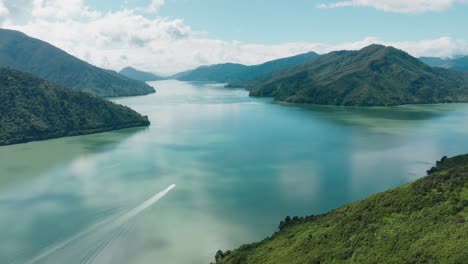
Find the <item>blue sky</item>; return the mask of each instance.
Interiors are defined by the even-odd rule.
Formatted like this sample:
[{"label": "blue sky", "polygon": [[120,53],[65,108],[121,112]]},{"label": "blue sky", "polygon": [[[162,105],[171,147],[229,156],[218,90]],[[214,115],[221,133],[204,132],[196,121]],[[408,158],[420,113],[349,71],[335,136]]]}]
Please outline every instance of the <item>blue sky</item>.
[{"label": "blue sky", "polygon": [[[300,0],[289,1],[244,0],[167,0],[160,10],[158,15],[182,19],[195,30],[207,32],[208,37],[226,40],[270,44],[309,41],[329,43],[337,43],[362,39],[369,36],[373,36],[388,41],[402,41],[438,38],[442,36],[447,36],[455,38],[466,38],[468,34],[468,5],[455,5],[447,10],[415,14],[406,14],[385,12],[369,7],[349,7],[330,9],[321,9],[316,6],[322,3],[330,3],[335,1],[322,1]],[[129,8],[147,5],[150,1],[140,0],[116,1],[107,0],[97,1],[88,0],[89,4],[103,11],[108,10],[117,10],[123,7]]]},{"label": "blue sky", "polygon": [[399,48],[414,56],[452,57],[458,55],[468,55],[468,0],[300,0],[288,1],[266,0],[49,0],[0,0],[0,27],[18,30],[52,44],[79,58],[101,67],[117,70],[129,66],[156,73],[169,74],[205,65],[230,62],[250,65],[312,51],[322,54],[336,50],[356,50],[371,44],[381,44]]}]

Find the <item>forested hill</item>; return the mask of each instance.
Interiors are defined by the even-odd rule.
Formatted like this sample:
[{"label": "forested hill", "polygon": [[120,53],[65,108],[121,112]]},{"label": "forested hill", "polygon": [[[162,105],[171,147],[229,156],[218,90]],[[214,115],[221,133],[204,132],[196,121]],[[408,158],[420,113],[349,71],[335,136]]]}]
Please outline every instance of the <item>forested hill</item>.
[{"label": "forested hill", "polygon": [[276,71],[289,68],[303,63],[319,55],[314,52],[310,52],[290,57],[278,59],[257,65],[249,66],[231,63],[219,64],[208,66],[203,66],[196,69],[180,73],[172,76],[172,78],[184,81],[208,81],[224,83],[246,81],[254,79]]},{"label": "forested hill", "polygon": [[433,68],[427,65],[403,51],[394,48],[377,45],[372,45],[357,51],[339,51],[320,56],[305,63],[244,84],[246,88],[250,90],[252,96],[267,97],[273,97],[278,101],[294,103],[300,103],[353,106],[390,106],[406,104],[421,104],[459,102],[468,102],[468,73],[459,72],[440,68]]},{"label": "forested hill", "polygon": [[128,108],[84,92],[76,91],[56,85],[30,74],[7,68],[0,68],[0,145],[5,145],[68,136],[81,135],[139,126],[148,126],[149,122],[147,118]]},{"label": "forested hill", "polygon": [[468,71],[468,56],[464,56],[464,57],[459,58],[453,61],[453,63],[450,69],[455,70],[464,71]]},{"label": "forested hill", "polygon": [[156,81],[164,79],[163,77],[157,75],[150,72],[141,71],[136,69],[132,67],[126,67],[118,73],[129,78],[140,81],[145,82],[152,81]]},{"label": "forested hill", "polygon": [[89,64],[73,56],[58,48],[40,40],[30,37],[20,32],[11,30],[0,29],[0,67],[8,67],[33,74],[54,83],[78,90],[89,92],[102,97],[110,97],[127,96],[144,95],[155,92],[152,87],[142,82],[128,78],[122,75],[99,68]]},{"label": "forested hill", "polygon": [[420,60],[429,65],[433,67],[441,67],[454,70],[464,71],[468,71],[468,56],[463,56],[465,57],[461,57],[452,59],[447,59],[435,57],[421,57]]},{"label": "forested hill", "polygon": [[443,158],[437,165],[429,171],[429,175],[411,183],[370,197],[358,202],[350,204],[322,215],[304,217],[288,217],[280,223],[279,230],[272,236],[260,242],[242,246],[237,250],[224,252],[220,251],[216,254],[217,264],[277,264],[332,263],[422,263],[442,263],[451,264],[466,263],[468,256],[468,154],[449,159]]}]

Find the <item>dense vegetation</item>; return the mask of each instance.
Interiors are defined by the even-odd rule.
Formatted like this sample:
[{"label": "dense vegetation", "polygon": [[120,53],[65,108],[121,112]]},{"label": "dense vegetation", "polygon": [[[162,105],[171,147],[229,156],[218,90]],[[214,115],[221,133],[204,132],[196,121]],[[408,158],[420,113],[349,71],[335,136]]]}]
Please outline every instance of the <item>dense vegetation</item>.
[{"label": "dense vegetation", "polygon": [[20,32],[10,30],[0,29],[0,67],[8,67],[31,73],[49,81],[73,89],[89,92],[99,96],[108,97],[143,95],[153,93],[154,89],[150,86],[142,82],[130,79],[115,72],[104,70],[89,64],[72,56],[61,50],[45,42],[30,37]]},{"label": "dense vegetation", "polygon": [[118,73],[129,78],[140,81],[144,82],[151,81],[156,81],[164,79],[164,78],[149,72],[146,72],[138,70],[132,67],[127,67],[123,69]]},{"label": "dense vegetation", "polygon": [[128,108],[83,92],[61,87],[27,73],[7,68],[0,68],[0,145],[6,145],[53,138],[94,133],[139,126],[146,126],[150,123],[147,118]]},{"label": "dense vegetation", "polygon": [[171,77],[183,81],[208,81],[224,83],[231,83],[251,80],[271,73],[280,70],[298,65],[318,56],[317,54],[313,52],[306,53],[294,56],[271,61],[258,65],[248,66],[240,64],[227,63],[208,66],[203,66],[193,70],[177,74]]},{"label": "dense vegetation", "polygon": [[461,102],[468,102],[468,73],[463,73],[440,68],[433,68],[404,52],[391,47],[386,47],[378,45],[372,45],[359,51],[342,51],[334,52],[318,57],[298,66],[281,71],[256,80],[244,83],[244,87],[250,90],[251,96],[274,97],[277,101],[331,105],[360,106],[390,106],[408,104]]},{"label": "dense vegetation", "polygon": [[217,263],[224,264],[267,264],[337,263],[466,263],[468,256],[468,154],[449,159],[443,158],[428,176],[406,185],[370,197],[358,202],[350,204],[322,215],[304,217],[288,217],[280,223],[279,230],[272,236],[258,243],[242,246],[237,250],[224,252],[220,251],[216,254]]},{"label": "dense vegetation", "polygon": [[468,71],[468,56],[464,56],[466,57],[461,57],[452,59],[448,59],[433,57],[424,57],[420,58],[420,60],[432,67],[441,67],[454,70],[464,71]]}]

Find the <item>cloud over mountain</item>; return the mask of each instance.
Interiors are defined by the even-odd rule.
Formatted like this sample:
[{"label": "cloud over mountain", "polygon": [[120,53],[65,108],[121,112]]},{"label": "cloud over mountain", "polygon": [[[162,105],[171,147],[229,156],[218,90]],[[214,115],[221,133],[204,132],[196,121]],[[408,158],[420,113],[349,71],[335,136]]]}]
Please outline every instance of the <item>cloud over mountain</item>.
[{"label": "cloud over mountain", "polygon": [[[312,51],[323,53],[339,49],[358,49],[373,43],[392,45],[405,50],[415,56],[437,56],[448,57],[458,54],[468,54],[468,43],[464,40],[446,37],[416,41],[389,42],[373,37],[369,37],[359,41],[334,44],[329,44],[318,42],[300,42],[276,44],[265,44],[247,43],[209,38],[204,32],[196,30],[181,19],[160,16],[157,12],[166,3],[162,0],[152,0],[148,5],[136,8],[123,7],[117,10],[104,12],[92,9],[82,0],[61,1],[57,0],[0,0],[0,27],[14,29],[51,43],[78,57],[98,66],[117,70],[130,65],[143,70],[169,74],[207,64],[230,62],[248,64],[256,64],[275,59]],[[382,3],[386,1],[371,1]]]}]

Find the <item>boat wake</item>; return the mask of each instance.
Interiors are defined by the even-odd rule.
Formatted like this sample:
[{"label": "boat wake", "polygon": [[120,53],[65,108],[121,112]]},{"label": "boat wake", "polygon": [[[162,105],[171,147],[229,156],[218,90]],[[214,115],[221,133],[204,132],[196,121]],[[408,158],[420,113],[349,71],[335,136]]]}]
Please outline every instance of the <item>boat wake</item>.
[{"label": "boat wake", "polygon": [[[65,247],[70,244],[86,238],[86,240],[82,245],[88,248],[87,250],[80,250],[80,253],[87,252],[89,253],[84,256],[74,256],[81,259],[80,263],[93,263],[96,258],[103,250],[123,233],[127,230],[130,220],[142,213],[170,192],[176,185],[174,183],[162,191],[156,194],[138,206],[126,212],[120,213],[116,213],[102,221],[87,228],[74,235],[67,238],[44,249],[32,258],[24,262],[18,262],[16,263],[29,264],[34,264],[40,262],[53,254],[58,252]],[[68,254],[63,263],[70,262],[70,256]],[[107,239],[102,239],[104,237]]]}]

